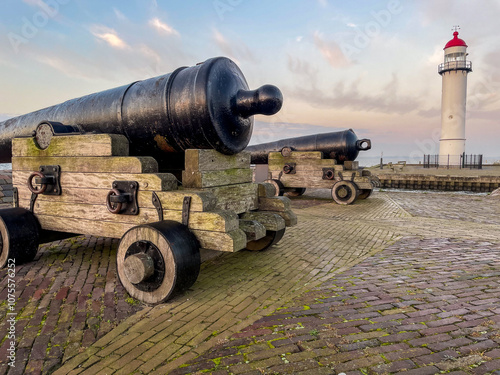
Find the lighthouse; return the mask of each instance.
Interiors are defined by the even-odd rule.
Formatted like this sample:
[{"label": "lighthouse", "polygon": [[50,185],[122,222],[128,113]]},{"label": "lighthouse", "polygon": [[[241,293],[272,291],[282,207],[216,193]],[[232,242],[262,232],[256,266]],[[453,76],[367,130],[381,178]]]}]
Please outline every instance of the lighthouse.
[{"label": "lighthouse", "polygon": [[444,62],[438,66],[438,72],[442,77],[442,97],[441,120],[441,131],[439,157],[439,166],[461,166],[461,157],[465,151],[465,126],[467,83],[467,74],[472,71],[472,63],[466,60],[467,56],[467,45],[464,40],[458,38],[459,33],[456,26],[452,39],[444,46]]}]

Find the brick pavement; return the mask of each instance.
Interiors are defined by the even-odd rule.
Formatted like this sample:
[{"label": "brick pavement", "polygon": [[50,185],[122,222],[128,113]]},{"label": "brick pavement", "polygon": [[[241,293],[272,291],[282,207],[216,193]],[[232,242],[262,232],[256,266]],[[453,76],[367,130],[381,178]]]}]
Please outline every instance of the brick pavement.
[{"label": "brick pavement", "polygon": [[[359,221],[361,216],[373,226],[384,228],[389,225],[402,235],[405,229],[419,236],[408,236],[342,273],[336,274],[275,312],[258,320],[226,340],[222,340],[205,353],[179,366],[171,374],[205,373],[222,374],[280,374],[287,373],[310,374],[386,374],[390,373],[427,374],[449,373],[458,374],[473,374],[500,373],[500,238],[497,217],[488,218],[486,213],[496,210],[497,206],[488,197],[468,196],[449,194],[437,196],[432,194],[391,193],[387,200],[398,202],[404,212],[396,222],[387,210],[383,213],[373,210],[371,215],[361,212],[329,211],[326,205],[304,210],[319,215],[329,215],[350,223]],[[457,217],[455,201],[465,215]]]},{"label": "brick pavement", "polygon": [[[393,191],[390,195],[393,200],[403,208],[415,216],[439,218],[444,218],[456,220],[462,220],[476,223],[493,224],[500,224],[500,206],[497,201],[486,195],[454,194],[441,193],[437,192],[429,193],[419,193],[425,195],[423,199],[417,199],[420,195],[416,193],[409,194],[404,192],[397,191]],[[475,209],[470,209],[479,206],[481,210]],[[424,199],[426,204],[421,204]]]},{"label": "brick pavement", "polygon": [[313,374],[335,374],[343,371],[346,375],[398,373],[417,374],[461,373],[484,374],[500,369],[500,242],[412,237],[406,237],[390,247],[305,293],[274,313],[263,318],[175,370],[170,374],[186,374],[204,370],[215,374],[282,374],[286,373]]},{"label": "brick pavement", "polygon": [[[415,284],[415,300],[436,307],[418,308],[419,303],[403,305],[413,299],[402,293],[409,277],[405,272],[424,275],[422,279],[427,282],[433,276],[445,275],[450,271],[438,268],[452,263],[440,259],[441,249],[449,247],[458,255],[470,251],[468,267],[476,267],[477,274],[484,273],[474,261],[476,252],[498,252],[498,224],[493,221],[483,223],[447,217],[448,209],[437,200],[427,201],[425,195],[412,195],[406,204],[393,193],[379,193],[352,206],[339,206],[324,200],[297,200],[294,204],[301,224],[288,230],[282,242],[272,250],[261,253],[242,252],[224,255],[203,265],[200,277],[191,290],[166,304],[153,307],[137,305],[138,313],[130,310],[122,316],[124,320],[108,333],[80,342],[78,353],[67,354],[65,346],[57,357],[62,365],[55,374],[134,373],[194,373],[198,371],[224,373],[322,373],[369,371],[380,373],[413,368],[417,371],[453,371],[430,366],[420,369],[424,360],[436,363],[435,353],[444,353],[440,361],[459,362],[448,358],[459,357],[461,366],[495,366],[495,348],[472,347],[468,356],[454,349],[432,349],[417,340],[431,334],[440,339],[457,340],[451,348],[459,348],[481,342],[498,344],[495,334],[498,313],[493,311],[492,325],[475,325],[478,317],[468,320],[460,317],[479,315],[483,307],[495,302],[481,297],[487,290],[474,288],[481,277],[463,280],[479,300],[487,301],[484,305],[472,303],[471,296],[463,296],[472,307],[457,306],[455,310],[427,311],[443,307],[440,299],[452,300],[453,290],[438,290],[433,296],[419,289],[420,284]],[[26,276],[36,264],[48,265],[52,255],[48,248],[39,253],[39,260],[26,265]],[[421,205],[435,205],[442,214],[429,217],[414,210]],[[420,310],[445,323],[437,326],[429,320],[406,322],[417,317]],[[419,253],[435,256],[413,269],[410,257],[419,258]],[[480,213],[493,202],[487,200],[473,204],[467,209]],[[52,359],[51,368],[36,363],[43,373],[49,373],[60,364],[46,354],[45,361]],[[458,330],[472,329],[479,326],[487,339],[475,338],[476,330],[460,336]],[[95,246],[94,255],[83,264],[98,262],[100,246]],[[80,241],[101,240],[82,237],[72,244],[78,248]],[[54,298],[62,291],[50,288],[48,295]],[[31,356],[42,357],[42,351],[31,350]],[[459,317],[441,315],[456,310]],[[41,373],[29,366],[25,373]],[[29,285],[20,274],[22,288]],[[461,265],[457,265],[452,271],[459,274]],[[459,327],[464,322],[473,322],[471,326]],[[115,246],[111,243],[108,250],[111,255]],[[60,308],[64,308],[68,301],[63,299]],[[396,351],[404,353],[402,358],[397,358]],[[89,252],[85,247],[75,254]],[[463,337],[474,342],[464,344]],[[118,296],[118,303],[126,298]]]},{"label": "brick pavement", "polygon": [[[298,226],[288,230],[281,242],[271,250],[259,253],[245,251],[232,254],[226,254],[203,265],[199,279],[188,293],[173,300],[167,304],[154,307],[142,316],[138,325],[122,324],[116,334],[111,333],[93,344],[89,351],[69,360],[56,374],[96,373],[100,371],[111,373],[125,367],[124,372],[165,373],[204,352],[221,340],[229,337],[243,328],[280,307],[288,300],[310,288],[312,282],[329,279],[331,272],[345,268],[382,249],[385,245],[400,239],[389,229],[372,228],[361,222],[345,227],[344,221],[315,216],[306,210]],[[342,208],[351,212],[364,210],[366,217],[378,212],[384,215],[389,211],[392,218],[405,214],[389,199],[380,198],[364,202],[356,207],[350,206]],[[330,199],[327,206],[334,207]],[[125,354],[126,361],[121,360]]]},{"label": "brick pavement", "polygon": [[[28,264],[16,266],[16,300],[15,311],[17,320],[15,325],[17,341],[15,368],[10,368],[9,375],[27,373],[49,373],[63,361],[74,356],[110,331],[126,318],[143,309],[136,301],[130,299],[121,284],[117,280],[115,259],[118,240],[80,236],[69,240],[42,245],[34,261]],[[9,369],[5,363],[9,340],[3,340],[8,324],[3,318],[0,327],[2,334],[2,342],[0,346],[0,374],[5,374]],[[7,316],[7,283],[3,281],[0,285],[0,316]],[[6,280],[7,268],[0,270],[0,280]]]}]

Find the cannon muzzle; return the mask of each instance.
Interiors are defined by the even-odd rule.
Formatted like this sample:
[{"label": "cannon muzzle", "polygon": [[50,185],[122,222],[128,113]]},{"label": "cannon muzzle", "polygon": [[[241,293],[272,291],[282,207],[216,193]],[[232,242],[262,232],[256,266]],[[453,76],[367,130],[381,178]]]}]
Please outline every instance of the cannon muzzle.
[{"label": "cannon muzzle", "polygon": [[326,159],[334,159],[341,163],[345,161],[354,161],[357,157],[360,151],[365,151],[371,149],[371,140],[367,139],[358,139],[353,130],[349,129],[344,131],[318,134],[314,135],[286,139],[247,147],[247,151],[251,152],[251,162],[254,164],[268,164],[268,152],[280,152],[284,149],[289,149],[293,151],[321,151]]},{"label": "cannon muzzle", "polygon": [[188,148],[214,149],[225,154],[235,154],[245,149],[251,137],[253,128],[253,114],[273,115],[280,110],[282,103],[282,95],[279,89],[270,85],[265,85],[256,90],[249,90],[247,83],[240,69],[230,59],[220,57],[211,59],[192,67],[182,67],[169,74],[136,82],[116,88],[70,100],[63,103],[4,121],[0,123],[0,162],[9,162],[11,158],[11,141],[14,137],[31,136],[39,124],[46,122],[76,127],[86,132],[125,134],[130,143],[130,155],[143,155],[156,157],[161,169],[169,169],[169,153],[181,153]]}]

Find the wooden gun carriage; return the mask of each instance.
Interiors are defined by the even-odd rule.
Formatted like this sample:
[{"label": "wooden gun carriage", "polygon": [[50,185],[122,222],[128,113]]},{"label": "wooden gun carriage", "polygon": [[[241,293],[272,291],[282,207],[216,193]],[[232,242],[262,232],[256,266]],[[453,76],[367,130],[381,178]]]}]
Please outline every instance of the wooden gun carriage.
[{"label": "wooden gun carriage", "polygon": [[[286,197],[275,197],[272,185],[253,183],[249,152],[240,152],[248,142],[248,138],[232,144],[234,150],[227,152],[227,144],[217,144],[226,154],[207,148],[190,148],[189,138],[185,143],[189,146],[175,160],[183,159],[182,174],[164,171],[178,168],[147,155],[149,149],[130,145],[138,139],[127,135],[96,131],[86,132],[81,130],[96,123],[69,125],[43,120],[31,135],[20,134],[12,139],[11,155],[14,192],[14,207],[0,210],[0,267],[5,266],[9,258],[15,258],[18,264],[33,260],[39,244],[60,238],[83,234],[121,239],[117,252],[117,266],[119,279],[132,297],[148,303],[162,302],[193,285],[200,271],[201,255],[204,249],[226,252],[235,252],[243,249],[261,251],[273,246],[283,237],[286,227],[295,225],[297,220]],[[240,74],[235,74],[238,82],[228,95],[233,97],[236,90],[242,98],[238,108],[245,112],[245,105],[251,106],[255,112],[247,111],[241,120],[239,113],[234,115],[240,123],[255,113],[271,114],[278,111],[281,106],[280,93],[275,101],[280,105],[269,106],[269,98],[261,91],[257,102],[249,102],[246,83],[242,83]],[[150,142],[151,154],[160,155],[159,151],[172,148],[168,136],[161,135],[154,130],[151,135],[155,142]],[[220,71],[227,71],[227,59],[211,62],[217,69],[215,76],[220,77]],[[167,77],[167,90],[176,84],[172,77]],[[216,123],[211,112],[209,125]],[[212,72],[206,76],[212,81]],[[177,121],[170,119],[170,126]],[[234,75],[234,63],[230,75]],[[25,122],[16,120],[21,125]]]},{"label": "wooden gun carriage", "polygon": [[298,196],[304,194],[306,188],[322,188],[331,189],[332,198],[336,203],[346,205],[354,203],[358,199],[365,199],[370,196],[377,179],[369,171],[359,167],[359,163],[355,160],[359,151],[365,151],[371,149],[371,141],[367,139],[358,140],[353,131],[349,129],[344,131],[287,139],[265,144],[247,147],[252,156],[252,164],[268,164],[267,181],[275,187],[275,196],[282,196],[286,193],[290,196]]}]

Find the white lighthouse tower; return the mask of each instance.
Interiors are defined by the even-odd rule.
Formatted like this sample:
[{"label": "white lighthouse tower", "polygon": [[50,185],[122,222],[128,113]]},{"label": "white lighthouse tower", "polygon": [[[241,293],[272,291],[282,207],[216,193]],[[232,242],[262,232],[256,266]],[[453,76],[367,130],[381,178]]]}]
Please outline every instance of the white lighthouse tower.
[{"label": "white lighthouse tower", "polygon": [[456,26],[452,39],[444,46],[444,62],[438,66],[438,72],[442,77],[442,98],[441,131],[439,161],[440,166],[461,166],[461,157],[465,151],[465,124],[466,104],[467,82],[467,74],[472,71],[472,63],[466,60],[467,54],[467,46],[464,40],[458,38],[458,33]]}]

